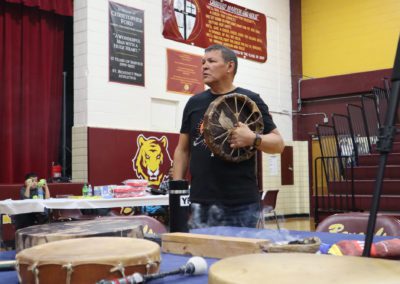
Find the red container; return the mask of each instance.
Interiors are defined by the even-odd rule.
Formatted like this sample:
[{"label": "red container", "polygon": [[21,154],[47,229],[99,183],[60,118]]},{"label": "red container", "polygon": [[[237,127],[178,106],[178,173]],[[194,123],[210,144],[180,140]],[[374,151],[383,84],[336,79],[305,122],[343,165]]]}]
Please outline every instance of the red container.
[{"label": "red container", "polygon": [[52,168],[51,173],[52,171],[52,176],[53,178],[57,178],[61,177],[62,168],[61,165],[53,165]]}]

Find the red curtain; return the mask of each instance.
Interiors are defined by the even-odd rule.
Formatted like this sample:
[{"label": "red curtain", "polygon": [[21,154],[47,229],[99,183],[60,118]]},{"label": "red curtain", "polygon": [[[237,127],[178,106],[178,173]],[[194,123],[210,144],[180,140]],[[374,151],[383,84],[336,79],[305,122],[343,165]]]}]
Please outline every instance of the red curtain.
[{"label": "red curtain", "polygon": [[5,2],[21,4],[30,7],[36,7],[40,9],[41,10],[53,12],[57,14],[63,15],[66,16],[72,16],[73,12],[73,8],[72,1],[74,0],[5,0]]},{"label": "red curtain", "polygon": [[[50,176],[51,163],[58,160],[58,153],[60,134],[62,89],[64,27],[64,16],[19,4],[0,2],[0,8],[0,162],[0,183],[9,183],[22,182],[26,173],[32,171],[38,173],[40,178],[46,178]],[[50,2],[41,0],[35,2]]]}]

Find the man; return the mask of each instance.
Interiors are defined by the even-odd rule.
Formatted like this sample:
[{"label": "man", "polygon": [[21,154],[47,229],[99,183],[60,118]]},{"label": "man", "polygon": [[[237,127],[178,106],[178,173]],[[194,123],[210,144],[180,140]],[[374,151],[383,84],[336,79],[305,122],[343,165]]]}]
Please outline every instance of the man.
[{"label": "man", "polygon": [[[24,185],[20,190],[20,199],[46,199],[50,198],[50,191],[46,181],[42,179],[39,184],[38,179],[38,175],[35,173],[28,173],[25,177],[25,181]],[[30,213],[14,215],[13,217],[16,229],[19,229],[38,224],[42,224],[48,221],[48,213],[46,209],[44,212],[38,213]]]},{"label": "man", "polygon": [[233,82],[237,69],[237,57],[233,51],[221,45],[212,45],[206,49],[202,64],[204,84],[209,85],[209,89],[190,98],[184,110],[179,140],[174,156],[174,163],[173,176],[175,180],[184,178],[190,163],[191,180],[190,195],[192,215],[189,226],[193,228],[212,226],[232,226],[255,227],[260,215],[260,198],[258,190],[255,169],[255,157],[239,163],[234,163],[225,161],[212,154],[204,142],[204,138],[202,134],[202,125],[204,114],[210,103],[220,96],[232,93],[239,93],[247,96],[256,102],[263,116],[264,126],[264,135],[257,135],[249,129],[247,125],[240,123],[231,134],[230,141],[230,147],[235,148],[253,146],[266,153],[279,153],[283,151],[284,143],[282,138],[271,118],[268,108],[259,95],[245,89],[234,86]]}]

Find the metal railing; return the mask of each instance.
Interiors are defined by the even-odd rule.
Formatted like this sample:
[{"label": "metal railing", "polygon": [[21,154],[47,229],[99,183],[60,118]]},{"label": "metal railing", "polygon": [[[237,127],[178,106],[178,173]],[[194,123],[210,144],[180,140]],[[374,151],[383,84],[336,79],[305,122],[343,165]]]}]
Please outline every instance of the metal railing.
[{"label": "metal railing", "polygon": [[355,143],[357,150],[358,155],[365,155],[371,153],[372,147],[370,142],[368,129],[366,126],[366,120],[363,109],[361,106],[353,104],[347,104],[347,111],[352,129]]},{"label": "metal railing", "polygon": [[375,145],[377,141],[379,133],[379,128],[380,126],[379,121],[379,117],[377,108],[377,104],[375,95],[371,94],[372,95],[365,95],[361,97],[362,106],[364,113],[366,121],[366,126],[368,131],[370,143],[371,145]]},{"label": "metal railing", "polygon": [[332,156],[339,156],[339,151],[337,137],[333,125],[319,124],[317,124],[316,127],[321,153],[323,157]]},{"label": "metal railing", "polygon": [[333,114],[332,117],[333,126],[337,137],[339,152],[339,157],[347,156],[352,158],[345,162],[349,162],[358,163],[358,150],[356,146],[352,127],[350,123],[350,120],[348,116],[340,114]]},{"label": "metal railing", "polygon": [[384,89],[376,87],[375,87],[373,88],[372,89],[372,94],[374,94],[376,99],[376,104],[379,122],[379,126],[383,126],[388,107],[388,99],[389,97],[387,91]]},{"label": "metal railing", "polygon": [[[314,219],[316,224],[319,224],[321,214],[326,213],[330,214],[346,212],[357,211],[355,203],[353,171],[353,163],[345,163],[352,157],[348,156],[340,157],[336,156],[334,157],[319,157],[315,159],[314,170]],[[344,163],[346,166],[344,170],[341,167]]]},{"label": "metal railing", "polygon": [[[338,173],[343,173],[346,166],[347,161],[343,161],[340,159],[342,156],[341,149],[339,145],[339,141],[337,132],[334,125],[327,125],[317,125],[317,132],[321,153],[322,157],[339,157],[339,159],[335,162],[339,163],[337,164],[338,170],[336,171],[324,171],[326,180],[330,180],[330,175]],[[324,168],[329,169],[329,166]]]},{"label": "metal railing", "polygon": [[379,133],[379,129],[383,124],[385,115],[388,108],[388,97],[387,90],[379,88],[373,88],[370,94],[362,95],[360,105],[352,104],[347,104],[347,115],[337,114],[332,114],[332,119],[333,125],[317,125],[316,128],[322,157],[315,158],[314,164],[314,201],[315,219],[316,225],[319,221],[319,214],[323,211],[329,213],[333,213],[357,211],[355,203],[354,188],[354,166],[358,166],[358,155],[369,155],[372,151],[372,146],[377,143]]}]

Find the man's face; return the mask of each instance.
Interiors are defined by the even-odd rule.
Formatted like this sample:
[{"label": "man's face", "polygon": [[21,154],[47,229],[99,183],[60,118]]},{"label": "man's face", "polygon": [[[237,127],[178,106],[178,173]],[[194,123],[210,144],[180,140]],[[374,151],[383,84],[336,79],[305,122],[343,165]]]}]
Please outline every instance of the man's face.
[{"label": "man's face", "polygon": [[208,85],[224,80],[228,78],[229,72],[232,72],[230,67],[233,62],[225,62],[223,58],[220,50],[212,50],[205,53],[202,61],[203,79],[204,83]]}]

